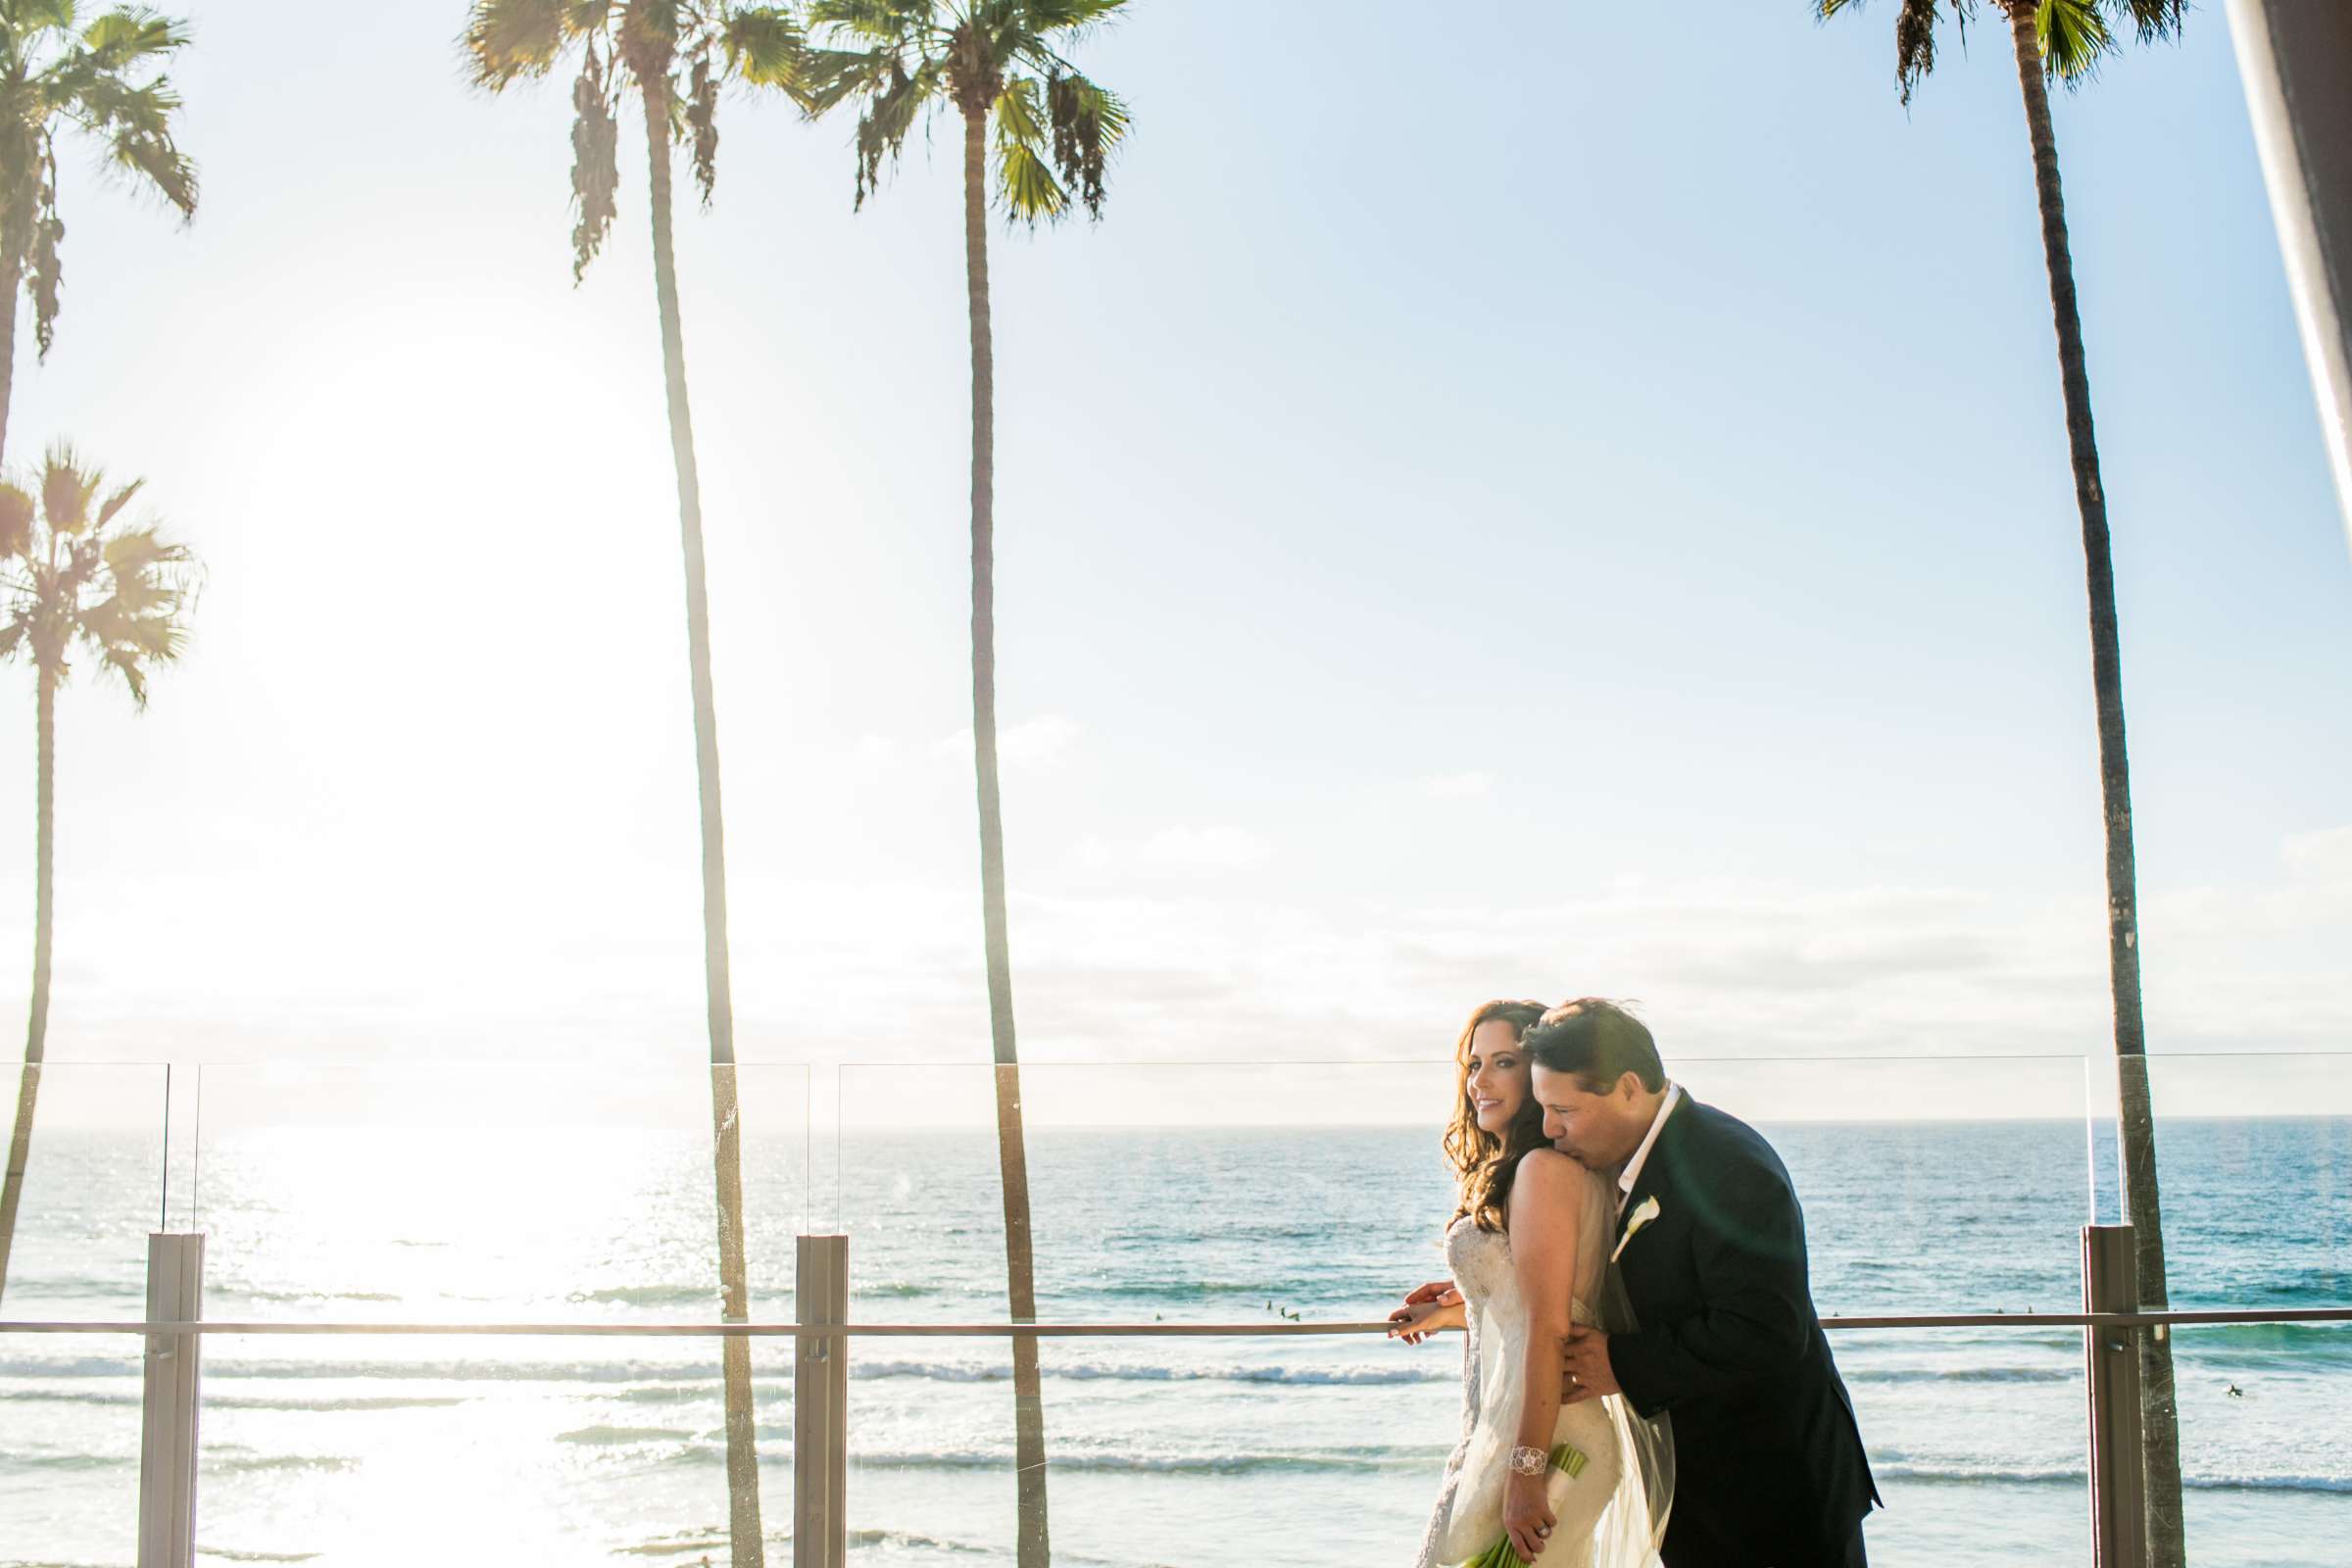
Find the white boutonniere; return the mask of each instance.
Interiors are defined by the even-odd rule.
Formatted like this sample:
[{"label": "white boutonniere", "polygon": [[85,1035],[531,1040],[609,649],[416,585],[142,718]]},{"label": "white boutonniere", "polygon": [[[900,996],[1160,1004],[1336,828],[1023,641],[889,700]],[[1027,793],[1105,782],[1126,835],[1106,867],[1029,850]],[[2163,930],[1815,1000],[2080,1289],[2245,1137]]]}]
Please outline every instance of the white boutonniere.
[{"label": "white boutonniere", "polygon": [[1629,1217],[1625,1230],[1610,1257],[1611,1264],[1616,1263],[1628,1245],[1640,1231],[1658,1218],[1660,1211],[1659,1200],[1653,1195],[1644,1199]]}]

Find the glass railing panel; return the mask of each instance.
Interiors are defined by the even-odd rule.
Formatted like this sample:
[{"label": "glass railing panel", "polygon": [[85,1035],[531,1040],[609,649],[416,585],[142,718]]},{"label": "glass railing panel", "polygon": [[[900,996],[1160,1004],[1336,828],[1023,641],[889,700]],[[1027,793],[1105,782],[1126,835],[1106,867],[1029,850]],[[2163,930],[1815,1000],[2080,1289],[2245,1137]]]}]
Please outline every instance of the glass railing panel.
[{"label": "glass railing panel", "polygon": [[[556,1567],[589,1562],[722,1563],[730,1561],[730,1490],[716,1340],[343,1337],[297,1361],[277,1339],[220,1334],[209,1338],[200,1447],[200,1558],[253,1562],[313,1561],[368,1568],[449,1559]],[[792,1360],[787,1341],[754,1348],[751,1385],[757,1423],[758,1499],[768,1553],[787,1552],[792,1504]]]},{"label": "glass railing panel", "polygon": [[[1438,1242],[1450,1193],[1432,1128],[1400,1120],[1396,1107],[1446,1102],[1451,1083],[1444,1062],[1403,1064],[1028,1066],[1021,1077],[1039,1316],[1051,1321],[1283,1326],[1298,1320],[1380,1319],[1405,1288],[1444,1272]],[[1409,1554],[1422,1530],[1398,1459],[1436,1469],[1458,1428],[1456,1360],[1436,1345],[1411,1350],[1375,1335],[1341,1338],[1047,1339],[1039,1350],[1053,1544],[1069,1560],[1139,1562],[1262,1556],[1281,1531],[1290,1561],[1367,1561],[1367,1553],[1287,1539],[1335,1477],[1359,1483],[1340,1530]],[[841,1071],[841,1207],[850,1242],[854,1320],[1003,1320],[1007,1310],[994,1072],[986,1067],[846,1067]],[[1017,1498],[1010,1349],[1003,1340],[856,1341],[850,1365],[851,1520],[855,1537],[902,1550],[986,1552],[973,1560],[1012,1560]],[[1360,1487],[1387,1469],[1390,1486]]]},{"label": "glass railing panel", "polygon": [[[1455,1087],[1443,1060],[1408,1064],[1029,1065],[1020,1076],[1040,1317],[1054,1321],[1264,1323],[1379,1320],[1408,1287],[1445,1273],[1439,1242],[1454,1199],[1438,1141]],[[1039,1351],[1055,1544],[1118,1561],[1123,1519],[1180,1520],[1202,1555],[1263,1552],[1270,1521],[1314,1516],[1348,1539],[1299,1559],[1345,1561],[1417,1543],[1445,1454],[1459,1432],[1459,1341],[1415,1348],[1360,1338],[1047,1340]],[[1692,1095],[1748,1118],[1779,1148],[1806,1206],[1817,1303],[1827,1314],[2073,1309],[2080,1298],[2079,1230],[2087,1217],[2086,1089],[2079,1057],[1940,1061],[1684,1061],[1676,1070]],[[1987,1496],[2017,1543],[2065,1561],[2086,1548],[2081,1337],[2062,1331],[1840,1331],[1834,1341],[1892,1509],[1872,1527],[1887,1560],[1935,1561],[1984,1539]],[[856,1320],[995,1319],[1006,1310],[995,1076],[987,1067],[843,1068],[840,1164]],[[1012,1540],[1013,1396],[1002,1342],[859,1342],[852,1358],[853,1520],[860,1526],[1002,1552]]]},{"label": "glass railing panel", "polygon": [[[2352,1055],[2245,1053],[2147,1057],[2168,1291],[2174,1307],[2274,1309],[2352,1306]],[[2200,1564],[2315,1564],[2338,1559],[2352,1489],[2352,1324],[2252,1324],[2187,1328],[2172,1335],[2172,1349],[2188,1551]],[[2119,1187],[2111,1121],[2101,1137],[2109,1191]]]},{"label": "glass railing panel", "polygon": [[[211,1234],[209,1316],[220,1319],[476,1322],[710,1322],[719,1315],[710,1073],[629,1076],[548,1069],[208,1068],[199,1212]],[[281,1336],[217,1336],[206,1363],[200,1468],[206,1546],[256,1560],[414,1563],[463,1540],[468,1560],[556,1564],[586,1560],[726,1561],[728,1509],[722,1343],[715,1338]],[[727,1078],[741,1129],[748,1262],[756,1315],[789,1318],[793,1237],[806,1222],[807,1134],[803,1069],[747,1067]],[[751,1392],[770,1528],[790,1526],[791,1352],[771,1346],[754,1350]]]},{"label": "glass railing panel", "polygon": [[[2171,1298],[2176,1305],[2263,1307],[2352,1304],[2352,1054],[2157,1054],[2144,1059]],[[2118,1067],[2111,1058],[2095,1062],[2098,1110],[2093,1167],[2100,1186],[2100,1219],[2111,1224],[2128,1218],[2117,1135]]]},{"label": "glass railing panel", "polygon": [[170,1069],[157,1065],[52,1063],[39,1067],[0,1066],[0,1101],[11,1116],[0,1124],[0,1149],[11,1138],[24,1088],[32,1089],[32,1109],[23,1190],[4,1281],[0,1281],[0,1319],[70,1318],[138,1319],[143,1309],[147,1237],[165,1222]]},{"label": "glass railing panel", "polygon": [[[1444,1063],[1319,1065],[1250,1064],[1027,1065],[1020,1073],[1040,1316],[1056,1320],[1278,1322],[1383,1299],[1398,1266],[1427,1272],[1442,1265],[1428,1212],[1448,1200],[1435,1130],[1396,1120],[1395,1109],[1450,1093]],[[995,1072],[986,1066],[857,1066],[841,1068],[841,1219],[852,1240],[853,1316],[903,1321],[1001,1318],[1007,1304]]]},{"label": "glass railing panel", "polygon": [[1678,1068],[1680,1081],[1700,1101],[1739,1115],[1767,1136],[1787,1166],[1805,1210],[1816,1304],[1825,1315],[2075,1310],[2081,1298],[2080,1227],[2088,1221],[2088,1093],[2081,1058],[2070,1056],[1692,1060]]},{"label": "glass railing panel", "polygon": [[[24,1181],[0,1306],[0,1319],[138,1321],[144,1316],[146,1237],[160,1225],[165,1207],[167,1072],[163,1067],[52,1063],[37,1069]],[[143,1343],[135,1339],[74,1335],[0,1334],[0,1560],[66,1563],[128,1563],[136,1554]],[[26,1068],[0,1067],[0,1139],[12,1128]]]},{"label": "glass railing panel", "polygon": [[204,1067],[194,1212],[211,1237],[207,1283],[210,1316],[453,1321],[715,1315],[718,1298],[713,1095],[739,1100],[747,1240],[755,1294],[789,1293],[791,1239],[807,1222],[806,1070],[794,1067],[634,1073],[548,1064],[443,1067],[276,1064]]}]

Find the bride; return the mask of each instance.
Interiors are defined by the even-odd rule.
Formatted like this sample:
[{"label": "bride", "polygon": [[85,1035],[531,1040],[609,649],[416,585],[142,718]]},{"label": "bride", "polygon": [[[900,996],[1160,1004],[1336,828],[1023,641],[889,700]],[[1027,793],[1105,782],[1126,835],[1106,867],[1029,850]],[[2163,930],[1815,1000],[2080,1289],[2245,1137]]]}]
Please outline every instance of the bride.
[{"label": "bride", "polygon": [[1456,1047],[1458,1096],[1443,1146],[1459,1181],[1457,1208],[1444,1240],[1452,1281],[1422,1286],[1391,1316],[1392,1336],[1415,1345],[1442,1328],[1465,1329],[1462,1439],[1449,1457],[1416,1568],[1482,1564],[1500,1540],[1533,1568],[1637,1568],[1654,1561],[1672,1491],[1672,1449],[1662,1424],[1639,1419],[1615,1396],[1563,1406],[1560,1344],[1572,1322],[1615,1331],[1633,1326],[1609,1256],[1616,1219],[1614,1184],[1549,1147],[1521,1038],[1545,1010],[1541,1003],[1492,1002],[1472,1012]]}]

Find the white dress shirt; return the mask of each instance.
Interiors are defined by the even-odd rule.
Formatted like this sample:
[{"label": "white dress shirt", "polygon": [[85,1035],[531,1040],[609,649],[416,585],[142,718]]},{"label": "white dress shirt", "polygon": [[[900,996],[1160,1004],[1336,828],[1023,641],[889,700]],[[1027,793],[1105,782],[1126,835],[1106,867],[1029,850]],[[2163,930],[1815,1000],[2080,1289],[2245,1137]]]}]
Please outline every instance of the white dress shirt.
[{"label": "white dress shirt", "polygon": [[1621,1213],[1661,1130],[1682,1096],[1679,1086],[1669,1081],[1659,1106],[1645,1135],[1619,1174],[1617,1205]]}]

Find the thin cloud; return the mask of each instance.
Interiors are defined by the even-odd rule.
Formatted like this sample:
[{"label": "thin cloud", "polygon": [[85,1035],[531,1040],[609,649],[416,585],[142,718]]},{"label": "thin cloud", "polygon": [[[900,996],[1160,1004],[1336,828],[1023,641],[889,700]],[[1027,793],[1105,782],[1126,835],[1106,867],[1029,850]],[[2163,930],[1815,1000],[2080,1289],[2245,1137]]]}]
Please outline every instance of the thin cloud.
[{"label": "thin cloud", "polygon": [[1273,858],[1273,847],[1265,840],[1243,829],[1224,825],[1169,827],[1152,835],[1142,844],[1136,858],[1145,866],[1163,869],[1236,870],[1257,865]]},{"label": "thin cloud", "polygon": [[1423,794],[1437,800],[1474,800],[1490,798],[1494,791],[1496,779],[1492,773],[1483,771],[1465,771],[1429,776],[1420,781]]},{"label": "thin cloud", "polygon": [[2281,846],[2281,858],[2288,870],[2297,877],[2329,882],[2352,882],[2352,824],[2325,830],[2288,836]]},{"label": "thin cloud", "polygon": [[[1057,764],[1067,757],[1083,732],[1080,724],[1061,714],[1044,714],[998,728],[998,754],[1001,766],[1033,771]],[[936,742],[932,749],[935,756],[970,761],[975,734],[968,726]]]}]

